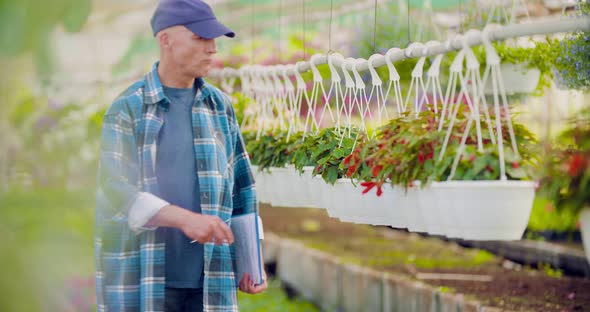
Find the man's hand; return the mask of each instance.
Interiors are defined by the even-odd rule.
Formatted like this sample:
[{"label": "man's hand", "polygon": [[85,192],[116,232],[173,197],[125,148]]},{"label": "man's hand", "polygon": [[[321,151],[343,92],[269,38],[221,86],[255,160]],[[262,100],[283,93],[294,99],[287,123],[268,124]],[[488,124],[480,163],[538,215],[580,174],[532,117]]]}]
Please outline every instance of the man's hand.
[{"label": "man's hand", "polygon": [[217,216],[213,216],[195,213],[177,206],[171,205],[166,205],[148,222],[148,226],[171,227],[180,229],[188,238],[203,244],[211,242],[220,245],[224,243],[233,244],[234,237],[229,226]]},{"label": "man's hand", "polygon": [[254,282],[248,273],[244,273],[243,277],[239,283],[239,288],[242,292],[250,294],[256,294],[264,292],[267,288],[267,279],[266,274],[263,274],[263,283],[259,285],[255,286]]},{"label": "man's hand", "polygon": [[213,242],[218,245],[224,243],[232,244],[234,241],[234,237],[229,226],[217,216],[213,216],[193,213],[187,217],[180,228],[187,237],[202,244]]}]

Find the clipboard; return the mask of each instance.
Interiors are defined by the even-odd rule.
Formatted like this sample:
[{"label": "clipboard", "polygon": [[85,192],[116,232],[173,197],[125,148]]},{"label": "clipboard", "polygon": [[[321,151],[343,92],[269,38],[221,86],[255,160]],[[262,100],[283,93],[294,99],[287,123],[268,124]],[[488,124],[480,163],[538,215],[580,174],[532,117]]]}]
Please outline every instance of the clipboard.
[{"label": "clipboard", "polygon": [[231,218],[230,227],[234,236],[234,241],[233,245],[235,253],[236,272],[236,283],[240,281],[245,273],[248,272],[253,280],[255,285],[259,285],[264,283],[263,274],[263,266],[261,256],[261,247],[260,242],[261,234],[258,225],[258,212],[249,213],[237,216]]}]

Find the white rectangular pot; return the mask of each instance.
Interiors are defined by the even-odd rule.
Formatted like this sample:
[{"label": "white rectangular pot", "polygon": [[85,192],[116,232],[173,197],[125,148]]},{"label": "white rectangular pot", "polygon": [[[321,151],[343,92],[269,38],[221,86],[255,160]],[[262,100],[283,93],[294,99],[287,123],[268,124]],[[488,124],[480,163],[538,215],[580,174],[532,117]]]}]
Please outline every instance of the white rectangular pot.
[{"label": "white rectangular pot", "polygon": [[312,183],[312,174],[314,167],[309,166],[302,168],[304,172],[300,174],[294,167],[291,171],[292,180],[292,184],[290,188],[292,192],[291,198],[293,207],[301,207],[312,208],[316,207],[312,196],[310,187]]},{"label": "white rectangular pot", "polygon": [[436,196],[436,192],[432,185],[426,185],[425,187],[421,188],[419,193],[418,200],[418,207],[424,221],[425,227],[426,232],[432,235],[444,235],[442,228],[441,215],[438,204]]},{"label": "white rectangular pot", "polygon": [[396,185],[392,187],[393,199],[391,208],[389,211],[389,225],[394,228],[400,228],[398,229],[408,228],[408,218],[406,213],[407,209],[406,205],[408,202],[406,197],[405,190],[401,187]]},{"label": "white rectangular pot", "polygon": [[406,189],[405,194],[405,203],[404,203],[407,225],[409,231],[416,232],[426,232],[426,225],[421,208],[419,204],[419,196],[421,196],[421,190],[419,185],[415,185]]},{"label": "white rectangular pot", "polygon": [[445,182],[434,182],[432,185],[435,195],[436,205],[440,218],[440,226],[441,234],[450,238],[456,238],[463,237],[459,225],[459,215],[456,208],[453,204],[453,198],[456,196],[461,196],[454,193],[458,190]]},{"label": "white rectangular pot", "polygon": [[288,206],[289,202],[289,195],[291,179],[291,175],[288,168],[277,168],[273,167],[270,171],[271,171],[270,178],[265,182],[269,183],[266,185],[269,192],[269,196],[271,205],[275,206],[282,207]]}]

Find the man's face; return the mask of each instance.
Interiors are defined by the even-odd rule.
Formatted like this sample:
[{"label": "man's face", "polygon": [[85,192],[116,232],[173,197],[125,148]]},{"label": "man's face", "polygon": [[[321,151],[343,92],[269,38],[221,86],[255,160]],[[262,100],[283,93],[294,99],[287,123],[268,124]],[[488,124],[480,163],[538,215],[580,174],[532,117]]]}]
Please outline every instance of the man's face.
[{"label": "man's face", "polygon": [[193,77],[202,77],[207,75],[211,67],[213,55],[217,52],[216,49],[215,39],[208,39],[202,38],[196,35],[184,26],[171,27],[166,33],[167,35],[163,48],[169,59],[182,74]]}]

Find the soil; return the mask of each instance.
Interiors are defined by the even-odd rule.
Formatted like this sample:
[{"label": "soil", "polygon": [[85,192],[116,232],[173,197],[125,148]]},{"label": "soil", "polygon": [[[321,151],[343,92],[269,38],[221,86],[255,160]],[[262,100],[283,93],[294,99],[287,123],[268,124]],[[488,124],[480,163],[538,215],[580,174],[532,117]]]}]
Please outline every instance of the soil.
[{"label": "soil", "polygon": [[516,264],[482,250],[464,248],[454,243],[384,227],[378,227],[341,222],[337,219],[330,218],[323,209],[291,208],[281,208],[260,204],[260,213],[264,221],[265,231],[272,232],[282,237],[300,240],[310,247],[322,250],[337,256],[344,261],[371,267],[378,270],[401,274],[414,278],[420,273],[450,273],[482,275],[491,277],[491,281],[421,280],[426,283],[439,288],[442,291],[461,293],[488,306],[515,311],[590,311],[590,279],[561,276],[559,272],[549,268],[538,270]]}]

